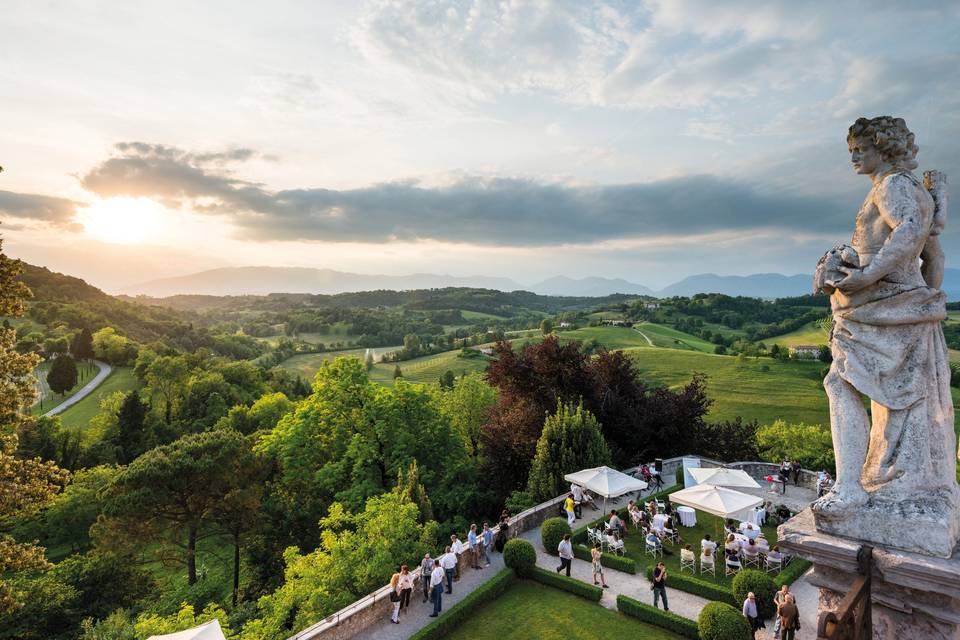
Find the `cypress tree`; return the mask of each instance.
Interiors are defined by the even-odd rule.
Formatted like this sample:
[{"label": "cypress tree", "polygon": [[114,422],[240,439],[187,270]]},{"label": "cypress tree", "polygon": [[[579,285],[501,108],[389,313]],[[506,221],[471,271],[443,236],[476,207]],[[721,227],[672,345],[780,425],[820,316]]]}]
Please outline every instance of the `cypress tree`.
[{"label": "cypress tree", "polygon": [[584,409],[581,401],[576,408],[559,403],[556,413],[547,417],[540,437],[537,443],[536,452],[531,468],[528,481],[528,490],[536,501],[547,500],[565,492],[567,485],[563,478],[565,474],[610,463],[610,453],[600,429],[600,425],[592,413]]},{"label": "cypress tree", "polygon": [[133,460],[145,450],[144,444],[145,440],[144,426],[147,408],[141,400],[138,391],[134,390],[126,396],[118,414],[118,445],[120,449],[120,462],[126,464]]},{"label": "cypress tree", "polygon": [[84,327],[80,332],[74,334],[69,350],[74,359],[79,360],[86,360],[94,357],[93,348],[92,334],[89,328]]}]

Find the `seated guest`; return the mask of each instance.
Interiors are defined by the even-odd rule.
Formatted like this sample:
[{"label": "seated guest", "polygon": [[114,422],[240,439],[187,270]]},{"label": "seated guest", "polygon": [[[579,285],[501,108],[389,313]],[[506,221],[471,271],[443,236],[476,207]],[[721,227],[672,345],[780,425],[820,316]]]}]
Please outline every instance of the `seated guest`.
[{"label": "seated guest", "polygon": [[739,559],[739,555],[735,552],[728,549],[725,553],[725,561],[728,568],[740,570],[742,566]]},{"label": "seated guest", "polygon": [[673,507],[668,496],[664,501],[664,513],[668,516],[673,514]]},{"label": "seated guest", "polygon": [[645,538],[646,543],[648,547],[654,548],[660,548],[661,544],[660,539],[656,533],[653,529],[648,529]]},{"label": "seated guest", "polygon": [[712,541],[710,533],[705,535],[701,542],[701,550],[704,551],[708,550],[712,553],[715,552],[717,546],[716,542]]},{"label": "seated guest", "polygon": [[657,531],[661,533],[665,527],[665,523],[668,518],[665,514],[659,513],[653,515],[651,519],[651,524]]},{"label": "seated guest", "polygon": [[651,500],[647,505],[647,510],[651,516],[656,515],[658,511],[657,505],[655,500]]},{"label": "seated guest", "polygon": [[626,529],[622,521],[619,517],[616,510],[614,508],[610,513],[610,517],[608,523],[608,528],[613,532],[620,536],[626,535]]},{"label": "seated guest", "polygon": [[758,557],[759,551],[754,540],[750,539],[748,542],[748,544],[743,547],[743,552],[744,556],[749,558],[753,558]]},{"label": "seated guest", "polygon": [[737,540],[734,534],[730,533],[727,537],[724,547],[727,552],[731,552],[738,553],[740,549],[740,544]]},{"label": "seated guest", "polygon": [[776,544],[766,555],[768,560],[775,561],[782,560],[783,558],[782,554],[779,550],[779,548]]},{"label": "seated guest", "polygon": [[694,553],[689,544],[681,550],[681,560],[691,563],[695,563],[695,557]]},{"label": "seated guest", "polygon": [[747,528],[743,531],[743,535],[749,540],[753,540],[757,538],[759,533],[759,529],[754,528],[753,524],[747,523]]},{"label": "seated guest", "polygon": [[760,552],[764,553],[768,552],[770,548],[768,540],[764,536],[764,535],[761,531],[756,540],[756,545]]}]

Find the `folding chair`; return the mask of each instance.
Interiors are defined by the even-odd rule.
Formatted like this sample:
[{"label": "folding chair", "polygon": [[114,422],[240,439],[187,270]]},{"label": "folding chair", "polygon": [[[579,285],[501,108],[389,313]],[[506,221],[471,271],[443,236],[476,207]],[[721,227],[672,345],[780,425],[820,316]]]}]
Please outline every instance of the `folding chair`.
[{"label": "folding chair", "polygon": [[645,540],[645,554],[651,554],[655,559],[658,555],[662,557],[662,550],[661,546],[659,542],[653,543],[649,541]]},{"label": "folding chair", "polygon": [[743,564],[745,567],[752,566],[758,569],[760,568],[760,562],[759,553],[755,552],[751,554],[745,551],[743,553]]},{"label": "folding chair", "polygon": [[609,551],[623,555],[625,554],[625,546],[624,541],[608,535],[609,536],[605,536],[607,546]]},{"label": "folding chair", "polygon": [[715,556],[708,556],[710,557],[701,556],[700,561],[700,574],[709,573],[715,577]]},{"label": "folding chair", "polygon": [[725,576],[732,576],[737,574],[743,568],[738,558],[733,561],[729,560],[725,560]]},{"label": "folding chair", "polygon": [[768,573],[779,573],[782,569],[782,559],[780,558],[773,559],[768,556],[765,561],[765,571]]},{"label": "folding chair", "polygon": [[690,570],[692,574],[696,574],[696,561],[694,553],[692,551],[688,551],[684,549],[681,553],[680,563],[681,567],[681,574],[686,569]]}]

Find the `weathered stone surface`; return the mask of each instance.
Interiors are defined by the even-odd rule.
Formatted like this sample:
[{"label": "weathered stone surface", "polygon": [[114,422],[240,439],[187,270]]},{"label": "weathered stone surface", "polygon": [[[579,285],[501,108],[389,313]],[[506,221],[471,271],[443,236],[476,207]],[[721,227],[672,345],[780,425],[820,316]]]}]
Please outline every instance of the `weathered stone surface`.
[{"label": "weathered stone surface", "polygon": [[[875,546],[873,555],[872,592],[874,639],[907,638],[911,640],[960,640],[960,549],[947,559]],[[815,568],[808,580],[820,590],[820,612],[835,611],[857,575],[857,553],[860,543],[818,531],[811,512],[807,510],[779,527],[778,534],[781,549],[811,560]]]},{"label": "weathered stone surface", "polygon": [[[910,171],[917,167],[914,139],[902,119],[886,117],[859,120],[852,126],[848,137],[855,171],[871,178],[873,185],[857,216],[851,244],[835,247],[818,263],[814,287],[832,295],[833,325],[831,340],[833,363],[824,383],[830,403],[832,432],[837,464],[837,481],[831,492],[813,505],[817,526],[825,532],[948,558],[960,539],[960,490],[955,479],[957,449],[947,349],[940,323],[946,316],[945,297],[941,290],[944,260],[938,237],[946,218],[946,176],[930,171],[924,184]],[[869,415],[863,404],[863,395],[872,401]]]}]

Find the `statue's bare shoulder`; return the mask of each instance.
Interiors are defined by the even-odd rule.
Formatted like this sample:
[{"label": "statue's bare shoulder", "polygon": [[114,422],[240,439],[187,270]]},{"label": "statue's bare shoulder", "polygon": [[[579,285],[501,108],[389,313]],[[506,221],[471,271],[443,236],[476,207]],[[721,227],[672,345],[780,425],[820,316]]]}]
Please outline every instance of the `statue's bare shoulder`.
[{"label": "statue's bare shoulder", "polygon": [[928,193],[917,177],[906,171],[892,173],[878,182],[872,191],[872,199],[885,221],[892,227],[896,227],[904,223],[923,224],[929,222],[929,218],[933,211],[933,202]]}]

